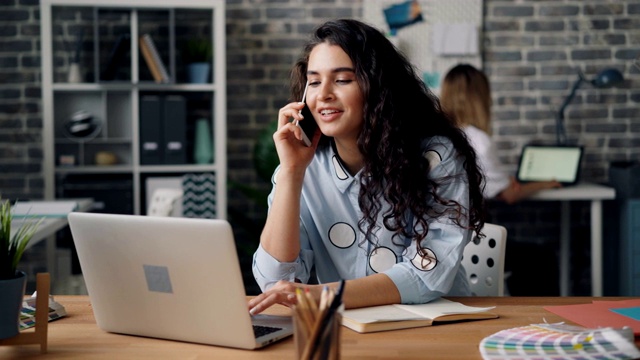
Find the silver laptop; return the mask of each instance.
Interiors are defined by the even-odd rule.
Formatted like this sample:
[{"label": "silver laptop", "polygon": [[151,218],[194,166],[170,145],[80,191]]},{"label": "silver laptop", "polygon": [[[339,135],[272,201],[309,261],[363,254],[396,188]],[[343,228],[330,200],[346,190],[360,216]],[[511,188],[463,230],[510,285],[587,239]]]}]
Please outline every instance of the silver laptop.
[{"label": "silver laptop", "polygon": [[[246,349],[259,348],[291,335],[293,331],[291,317],[261,315],[253,316],[249,314],[244,286],[231,227],[227,221],[217,220],[87,213],[73,212],[67,216],[97,324],[101,329],[110,332]],[[255,333],[268,333],[258,337]]]}]

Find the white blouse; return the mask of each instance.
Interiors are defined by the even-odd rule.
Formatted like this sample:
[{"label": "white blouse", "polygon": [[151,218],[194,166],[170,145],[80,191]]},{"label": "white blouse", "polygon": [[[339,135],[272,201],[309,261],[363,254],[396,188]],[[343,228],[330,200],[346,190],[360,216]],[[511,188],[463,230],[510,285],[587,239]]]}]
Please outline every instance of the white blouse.
[{"label": "white blouse", "polygon": [[487,200],[493,198],[509,186],[510,182],[510,176],[503,168],[498,158],[495,146],[490,137],[487,133],[471,125],[462,128],[472,146],[476,152],[478,162],[485,176],[484,196]]}]

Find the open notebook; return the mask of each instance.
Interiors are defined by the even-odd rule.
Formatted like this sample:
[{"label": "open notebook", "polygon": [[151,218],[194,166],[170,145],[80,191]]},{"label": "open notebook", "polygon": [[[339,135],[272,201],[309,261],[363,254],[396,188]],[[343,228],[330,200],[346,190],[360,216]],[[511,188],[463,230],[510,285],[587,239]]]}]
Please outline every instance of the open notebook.
[{"label": "open notebook", "polygon": [[[219,220],[84,213],[72,213],[67,216],[96,320],[101,329],[110,332],[248,349],[258,348],[293,334],[291,318],[265,315],[250,316],[232,230],[227,221]],[[269,334],[256,336],[257,332]]]}]

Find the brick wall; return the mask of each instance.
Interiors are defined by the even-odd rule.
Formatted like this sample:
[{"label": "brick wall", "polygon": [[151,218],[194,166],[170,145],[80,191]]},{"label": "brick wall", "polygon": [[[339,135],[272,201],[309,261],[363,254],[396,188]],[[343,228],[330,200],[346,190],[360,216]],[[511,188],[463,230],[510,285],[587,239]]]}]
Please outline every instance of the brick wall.
[{"label": "brick wall", "polygon": [[596,182],[605,182],[610,161],[640,160],[640,68],[633,65],[633,60],[640,56],[640,1],[513,1],[485,0],[484,43],[484,58],[485,70],[490,76],[493,89],[495,137],[503,159],[514,171],[521,146],[530,141],[555,142],[555,119],[557,112],[578,76],[578,69],[584,72],[586,79],[593,79],[602,68],[614,67],[625,75],[626,82],[617,88],[602,90],[584,82],[566,111],[566,128],[569,141],[585,146],[584,179]]},{"label": "brick wall", "polygon": [[42,198],[44,183],[42,175],[42,128],[40,80],[39,23],[38,0],[0,0],[0,195],[4,198]]},{"label": "brick wall", "polygon": [[[584,179],[606,183],[609,163],[613,161],[640,161],[640,70],[631,64],[640,53],[640,1],[574,1],[485,0],[484,41],[483,60],[493,88],[494,132],[503,162],[514,170],[520,147],[530,140],[554,142],[554,115],[577,77],[578,68],[590,79],[602,68],[612,66],[624,72],[625,83],[617,89],[597,90],[584,83],[566,111],[567,137],[586,146]],[[300,52],[300,47],[313,27],[332,17],[362,17],[362,0],[287,0],[273,1],[227,0],[228,160],[230,180],[268,189],[267,185],[254,174],[252,162],[253,139],[268,123],[276,118],[278,109],[287,102],[288,71]],[[6,198],[40,198],[43,193],[41,142],[39,24],[38,0],[0,0],[0,190]],[[559,208],[555,204],[524,203],[509,209],[495,204],[491,213],[496,222],[504,223],[515,238],[528,242],[557,241]],[[579,263],[588,253],[588,209],[585,204],[573,204],[575,248]],[[257,220],[265,211],[237,192],[230,191],[229,206]],[[239,241],[245,242],[248,249],[255,245],[255,234],[236,227]],[[587,273],[582,281],[589,283]],[[535,230],[529,225],[536,222]]]}]

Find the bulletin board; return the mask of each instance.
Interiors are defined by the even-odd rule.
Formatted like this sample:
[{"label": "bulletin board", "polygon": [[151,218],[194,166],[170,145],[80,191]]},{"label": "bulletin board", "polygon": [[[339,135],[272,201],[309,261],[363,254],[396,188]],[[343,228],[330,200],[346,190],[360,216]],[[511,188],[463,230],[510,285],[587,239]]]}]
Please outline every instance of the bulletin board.
[{"label": "bulletin board", "polygon": [[[417,0],[413,1],[399,0],[363,0],[363,13],[364,21],[387,33],[392,41],[410,60],[422,75],[426,84],[437,94],[439,89],[442,78],[450,68],[460,63],[468,63],[482,70],[482,58],[481,54],[482,38],[483,0]],[[388,11],[393,7],[397,7],[416,2],[421,13],[421,20],[397,29],[394,34],[388,23]]]}]

